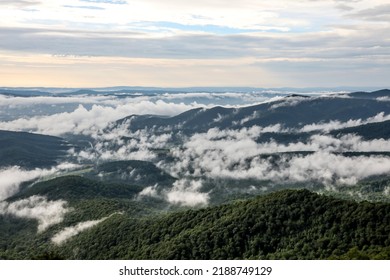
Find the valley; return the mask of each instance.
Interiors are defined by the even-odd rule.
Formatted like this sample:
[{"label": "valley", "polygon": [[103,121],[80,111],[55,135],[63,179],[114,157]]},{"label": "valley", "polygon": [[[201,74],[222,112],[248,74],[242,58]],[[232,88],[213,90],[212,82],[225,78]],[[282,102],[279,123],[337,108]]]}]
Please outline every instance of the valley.
[{"label": "valley", "polygon": [[[0,120],[0,259],[390,259],[390,90],[367,92],[346,92],[318,94],[290,93],[248,93],[245,105],[233,100],[242,100],[244,93],[208,92],[167,92],[153,89],[104,92],[83,90],[56,94],[44,91],[9,90],[0,92],[5,102],[0,107],[9,116]],[[35,116],[19,115],[27,105],[39,109]],[[18,98],[18,113],[12,117],[12,98]],[[53,104],[42,105],[40,97],[49,98]]]}]

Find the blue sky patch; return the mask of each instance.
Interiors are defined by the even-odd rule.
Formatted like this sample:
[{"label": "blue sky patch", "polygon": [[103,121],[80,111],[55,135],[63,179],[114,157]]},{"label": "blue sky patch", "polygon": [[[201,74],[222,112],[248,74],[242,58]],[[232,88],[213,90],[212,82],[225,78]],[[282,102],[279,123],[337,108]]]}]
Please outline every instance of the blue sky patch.
[{"label": "blue sky patch", "polygon": [[69,8],[76,8],[85,9],[100,10],[105,10],[104,8],[95,6],[79,6],[69,5],[65,5],[62,7]]},{"label": "blue sky patch", "polygon": [[127,4],[127,1],[121,0],[79,0],[82,2],[93,3],[110,4],[118,4],[120,5]]},{"label": "blue sky patch", "polygon": [[246,33],[261,32],[259,31],[266,32],[282,32],[278,28],[266,30],[262,28],[256,29],[252,29],[234,28],[225,26],[213,25],[187,25],[173,22],[162,21],[158,22],[139,22],[134,25],[137,29],[152,27],[156,27],[160,29],[175,29],[184,31],[203,32],[211,33],[221,35],[229,35]]}]

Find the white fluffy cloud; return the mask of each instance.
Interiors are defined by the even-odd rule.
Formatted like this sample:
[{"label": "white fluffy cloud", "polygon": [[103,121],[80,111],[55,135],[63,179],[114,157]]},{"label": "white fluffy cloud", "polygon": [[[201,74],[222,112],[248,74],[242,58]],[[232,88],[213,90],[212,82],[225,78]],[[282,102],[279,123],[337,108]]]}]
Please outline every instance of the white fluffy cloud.
[{"label": "white fluffy cloud", "polygon": [[173,103],[169,103],[159,100],[155,102],[145,101],[132,102],[120,104],[114,107],[110,106],[97,105],[93,105],[90,110],[86,109],[83,105],[79,105],[79,107],[72,112],[66,112],[45,116],[38,116],[26,118],[22,118],[6,122],[0,122],[0,129],[18,131],[27,131],[50,135],[60,135],[68,133],[85,134],[89,135],[95,133],[99,130],[105,128],[109,123],[133,114],[175,115],[199,106],[198,104],[188,105],[181,103],[177,104]]},{"label": "white fluffy cloud", "polygon": [[37,168],[33,170],[24,170],[18,166],[15,166],[0,170],[0,201],[4,200],[18,192],[20,184],[27,181],[34,180],[54,174],[63,171],[74,169],[80,166],[70,163],[62,163],[55,167],[50,169],[41,169]]},{"label": "white fluffy cloud", "polygon": [[384,114],[386,113],[382,112],[374,116],[364,120],[361,119],[353,120],[352,119],[346,122],[335,121],[331,121],[327,123],[315,123],[307,125],[306,125],[301,129],[300,130],[301,132],[322,131],[328,131],[358,126],[373,123],[381,122],[390,120],[390,115],[386,115]]},{"label": "white fluffy cloud", "polygon": [[63,229],[59,232],[54,235],[51,240],[54,244],[59,245],[63,244],[64,242],[80,233],[81,232],[93,227],[104,221],[110,217],[115,214],[111,215],[98,220],[94,220],[81,222],[75,225],[76,226],[67,227]]},{"label": "white fluffy cloud", "polygon": [[202,187],[202,181],[198,181],[182,179],[175,182],[172,187],[169,191],[165,193],[165,198],[169,203],[181,205],[186,206],[192,206],[207,205],[208,203],[209,197],[208,193],[203,193],[199,191]]},{"label": "white fluffy cloud", "polygon": [[156,158],[156,153],[152,150],[157,149],[165,148],[169,140],[171,140],[172,134],[170,133],[155,134],[154,129],[143,129],[133,132],[129,131],[127,126],[131,121],[131,119],[119,126],[102,133],[98,133],[94,135],[95,142],[92,147],[74,154],[74,156],[78,158],[79,161],[93,161],[124,160],[143,160],[150,161]]},{"label": "white fluffy cloud", "polygon": [[51,170],[46,170],[38,169],[26,171],[21,169],[20,167],[15,166],[7,169],[0,170],[0,201],[4,200],[14,194],[19,190],[19,186],[22,182],[32,180],[44,176],[51,174]]},{"label": "white fluffy cloud", "polygon": [[157,184],[153,186],[146,187],[139,193],[138,198],[141,198],[146,196],[163,199],[168,202],[172,204],[183,206],[188,206],[192,207],[197,206],[204,206],[208,204],[209,200],[209,194],[201,191],[203,185],[203,181],[199,180],[181,179],[175,182],[170,189],[159,189]]},{"label": "white fluffy cloud", "polygon": [[70,210],[67,206],[67,202],[62,200],[52,201],[47,200],[47,198],[40,196],[31,196],[31,197],[10,203],[4,202],[0,202],[0,214],[5,215],[13,215],[20,218],[33,219],[38,220],[38,232],[42,232],[51,226],[58,223],[62,222],[64,217]]},{"label": "white fluffy cloud", "polygon": [[[74,85],[93,86],[106,84],[115,85],[128,83],[164,85],[230,85],[239,84],[263,86],[311,86],[348,83],[361,85],[386,84],[388,75],[389,48],[386,41],[389,25],[387,11],[389,6],[387,0],[335,1],[286,0],[280,1],[180,1],[176,0],[164,1],[146,0],[123,1],[123,6],[99,2],[71,0],[63,1],[20,1],[0,1],[0,32],[3,33],[1,63],[7,71],[3,71],[0,76],[2,84],[13,85],[30,85],[55,84],[65,86]],[[268,61],[279,64],[278,71]],[[138,63],[138,59],[151,59],[151,61]],[[252,66],[260,61],[260,67]],[[37,60],[31,63],[31,56]],[[132,62],[124,62],[128,57]]]},{"label": "white fluffy cloud", "polygon": [[[361,179],[371,176],[389,174],[390,170],[390,158],[384,155],[378,156],[367,155],[346,157],[338,153],[351,152],[390,152],[390,141],[379,139],[364,141],[361,137],[350,134],[337,138],[327,135],[314,135],[306,142],[300,142],[285,144],[279,144],[274,141],[263,143],[257,143],[256,139],[261,134],[262,128],[258,127],[252,127],[239,130],[226,130],[210,129],[207,133],[197,134],[193,136],[179,148],[172,149],[172,156],[176,159],[174,163],[160,163],[160,167],[165,168],[175,176],[207,176],[213,178],[226,178],[241,179],[252,178],[260,180],[283,181],[294,181],[298,182],[314,180],[329,184],[333,183],[344,184],[352,184]],[[305,155],[291,154],[291,152],[312,152]]]},{"label": "white fluffy cloud", "polygon": [[348,157],[322,152],[318,152],[307,156],[295,157],[287,164],[287,168],[282,169],[281,175],[274,174],[275,176],[279,176],[280,179],[286,179],[299,182],[314,180],[321,181],[328,185],[333,183],[351,185],[355,184],[360,180],[372,176],[390,174],[390,158],[382,156],[362,156]]},{"label": "white fluffy cloud", "polygon": [[140,198],[147,196],[145,197],[150,197],[159,198],[160,196],[159,192],[158,191],[158,184],[153,185],[155,186],[150,186],[143,189],[138,195],[138,197],[142,197]]},{"label": "white fluffy cloud", "polygon": [[26,108],[37,104],[52,105],[57,105],[73,103],[88,104],[92,104],[99,103],[108,105],[115,104],[114,98],[101,95],[102,96],[73,96],[75,97],[69,96],[42,96],[28,97],[8,96],[0,94],[0,107],[9,107],[11,108],[22,107]]},{"label": "white fluffy cloud", "polygon": [[68,227],[59,232],[51,238],[52,242],[56,244],[56,245],[60,245],[61,244],[70,238],[77,235],[79,233],[96,225],[100,223],[106,219],[102,219],[98,220],[94,220],[83,222],[81,222],[76,225],[72,227]]}]

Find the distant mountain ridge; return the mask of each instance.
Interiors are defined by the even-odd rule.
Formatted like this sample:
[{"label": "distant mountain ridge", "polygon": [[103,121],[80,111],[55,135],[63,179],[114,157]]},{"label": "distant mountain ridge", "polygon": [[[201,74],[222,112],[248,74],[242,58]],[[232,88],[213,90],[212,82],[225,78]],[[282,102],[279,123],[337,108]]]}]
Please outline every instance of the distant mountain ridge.
[{"label": "distant mountain ridge", "polygon": [[[128,128],[133,131],[145,128],[152,128],[156,131],[172,131],[179,130],[190,134],[198,132],[204,132],[211,128],[226,129],[238,129],[244,127],[250,127],[255,125],[265,127],[267,126],[278,125],[289,128],[302,128],[303,126],[315,123],[323,123],[334,121],[345,122],[351,120],[366,119],[374,116],[380,113],[390,114],[390,103],[376,99],[379,97],[390,97],[390,90],[383,90],[375,92],[362,94],[358,93],[351,93],[347,99],[343,95],[337,96],[311,97],[300,95],[291,95],[276,101],[246,107],[236,108],[226,108],[218,106],[208,109],[199,108],[190,110],[176,116],[170,117],[165,117],[149,115],[133,115],[117,121],[114,127],[128,124]],[[372,96],[372,98],[367,98],[367,96]]]},{"label": "distant mountain ridge", "polygon": [[386,97],[390,97],[390,90],[388,89],[384,89],[380,90],[371,92],[355,92],[348,94],[349,96],[357,98],[363,98],[367,99],[374,98]]},{"label": "distant mountain ridge", "polygon": [[60,159],[66,155],[66,151],[70,149],[70,144],[63,139],[58,137],[22,132],[6,131],[0,130],[0,168],[3,167],[16,165],[22,167],[30,169],[37,168],[50,167],[56,165]]},{"label": "distant mountain ridge", "polygon": [[[260,92],[262,93],[283,92],[287,94],[303,94],[315,92],[323,92],[323,93],[335,91],[344,92],[351,92],[350,95],[363,96],[374,88],[368,88],[362,89],[368,91],[355,91],[359,88],[349,87],[343,87],[327,88],[323,87],[319,88],[291,88],[287,87],[275,88],[238,87],[185,87],[181,88],[159,87],[126,86],[119,86],[117,87],[93,88],[56,88],[36,87],[32,88],[26,87],[0,87],[0,94],[4,95],[24,97],[43,96],[63,96],[86,95],[99,95],[104,94],[115,95],[140,93],[150,95],[168,93],[186,93],[209,92],[218,93],[235,92],[239,93]],[[384,90],[377,90],[378,93]]]}]

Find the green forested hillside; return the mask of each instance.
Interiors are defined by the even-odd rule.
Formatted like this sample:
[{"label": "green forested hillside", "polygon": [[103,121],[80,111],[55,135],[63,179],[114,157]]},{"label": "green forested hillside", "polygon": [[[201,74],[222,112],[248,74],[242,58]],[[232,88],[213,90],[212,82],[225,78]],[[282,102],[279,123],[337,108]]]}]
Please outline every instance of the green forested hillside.
[{"label": "green forested hillside", "polygon": [[64,199],[71,202],[76,200],[102,198],[126,198],[130,199],[142,189],[141,187],[137,186],[124,184],[106,183],[96,181],[86,178],[78,176],[63,176],[48,181],[40,182],[31,187],[24,189],[10,199],[11,200],[15,200],[28,197],[34,195],[39,195],[46,196],[48,199],[53,200]]},{"label": "green forested hillside", "polygon": [[282,191],[263,197],[195,211],[193,210],[150,219],[135,220],[125,216],[117,217],[106,222],[101,226],[79,236],[64,247],[65,257],[71,257],[70,248],[79,247],[79,253],[73,257],[84,258],[177,259],[232,259],[236,258],[285,259],[309,259],[342,258],[352,250],[356,253],[356,257],[390,258],[390,205],[352,202],[339,200],[302,190],[303,191]]},{"label": "green forested hillside", "polygon": [[152,162],[136,160],[128,160],[126,161],[116,161],[103,163],[94,167],[90,172],[83,174],[85,176],[90,178],[97,179],[102,181],[106,181],[131,184],[136,184],[142,186],[148,186],[156,184],[163,185],[171,185],[175,179],[167,173],[157,167]]},{"label": "green forested hillside", "polygon": [[41,257],[53,256],[63,258],[90,259],[329,259],[333,258],[350,259],[390,259],[390,204],[347,201],[316,194],[306,190],[293,191],[286,190],[255,198],[214,207],[139,218],[129,215],[115,215],[99,225],[78,235],[61,246],[49,246],[39,253]]}]

